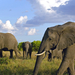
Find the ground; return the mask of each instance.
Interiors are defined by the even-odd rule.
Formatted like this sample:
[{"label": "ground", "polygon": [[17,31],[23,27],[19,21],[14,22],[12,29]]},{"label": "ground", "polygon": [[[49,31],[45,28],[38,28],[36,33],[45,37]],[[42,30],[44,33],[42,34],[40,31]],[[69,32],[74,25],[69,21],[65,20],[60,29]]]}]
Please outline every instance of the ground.
[{"label": "ground", "polygon": [[[21,54],[22,55],[18,54],[18,58],[15,57],[15,52],[14,55],[13,59],[9,59],[10,54],[9,56],[10,53],[8,52],[3,52],[3,58],[0,58],[0,75],[32,75],[36,60],[36,56],[34,55],[38,52],[32,52],[32,58],[31,59],[27,58],[29,59],[23,59],[23,53],[21,50]],[[55,75],[58,68],[61,62],[61,60],[59,59],[53,59],[53,61],[49,62],[47,60],[47,56],[42,62],[39,69],[38,75]],[[67,70],[64,74],[64,75],[68,75],[67,72]]]}]

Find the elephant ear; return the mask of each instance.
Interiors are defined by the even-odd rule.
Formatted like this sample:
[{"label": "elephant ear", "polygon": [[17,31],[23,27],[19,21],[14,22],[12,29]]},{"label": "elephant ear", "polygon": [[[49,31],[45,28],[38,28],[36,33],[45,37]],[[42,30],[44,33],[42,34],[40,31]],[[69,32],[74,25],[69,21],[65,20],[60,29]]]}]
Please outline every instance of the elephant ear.
[{"label": "elephant ear", "polygon": [[67,27],[64,29],[63,30],[60,35],[60,37],[57,47],[58,50],[62,50],[68,47],[69,46],[73,45],[75,42],[75,30],[74,26],[69,26],[71,27]]}]

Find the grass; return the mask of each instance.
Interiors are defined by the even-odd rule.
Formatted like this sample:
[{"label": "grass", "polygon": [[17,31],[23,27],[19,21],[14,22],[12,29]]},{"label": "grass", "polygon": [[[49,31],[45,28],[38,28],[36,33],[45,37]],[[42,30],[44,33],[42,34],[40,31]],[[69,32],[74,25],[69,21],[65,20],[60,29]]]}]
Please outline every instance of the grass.
[{"label": "grass", "polygon": [[[13,59],[9,59],[9,54],[10,56],[9,52],[3,52],[3,58],[0,58],[0,75],[32,75],[36,60],[36,56],[34,55],[38,52],[33,52],[32,54],[32,58],[31,59],[27,58],[29,59],[23,59],[23,54],[21,50],[21,55],[18,54],[18,58],[15,58],[15,52],[14,55]],[[45,58],[42,62],[39,69],[38,75],[55,75],[58,68],[61,62],[61,60],[59,59],[53,59],[53,61],[49,62],[48,63],[47,58]],[[69,75],[65,73],[64,75]]]}]

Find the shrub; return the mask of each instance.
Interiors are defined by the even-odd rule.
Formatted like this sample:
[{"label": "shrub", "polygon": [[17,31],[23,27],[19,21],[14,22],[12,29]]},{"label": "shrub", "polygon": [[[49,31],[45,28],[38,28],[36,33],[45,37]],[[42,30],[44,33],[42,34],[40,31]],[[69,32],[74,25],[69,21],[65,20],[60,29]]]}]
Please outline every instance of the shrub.
[{"label": "shrub", "polygon": [[23,50],[22,45],[23,42],[21,42],[18,44],[18,48],[21,52]]},{"label": "shrub", "polygon": [[41,41],[33,41],[32,44],[33,48],[32,46],[32,51],[38,51],[41,43]]},{"label": "shrub", "polygon": [[[32,51],[38,51],[41,43],[41,41],[33,41],[32,43],[31,41],[32,47]],[[23,51],[23,50],[22,46],[23,42],[20,42],[18,45],[18,49],[21,51]]]},{"label": "shrub", "polygon": [[7,64],[11,61],[10,60],[7,56],[7,58],[0,58],[0,64]]}]

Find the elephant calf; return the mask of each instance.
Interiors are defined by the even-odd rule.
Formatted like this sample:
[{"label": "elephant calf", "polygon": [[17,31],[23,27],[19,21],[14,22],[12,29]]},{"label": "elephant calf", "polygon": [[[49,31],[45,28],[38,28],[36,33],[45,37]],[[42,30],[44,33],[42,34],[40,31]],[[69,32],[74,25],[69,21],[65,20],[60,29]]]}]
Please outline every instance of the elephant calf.
[{"label": "elephant calf", "polygon": [[52,61],[54,59],[52,58],[56,58],[54,57],[62,59],[63,55],[63,51],[61,50],[58,51],[57,49],[48,51],[49,52],[48,57],[48,61]]},{"label": "elephant calf", "polygon": [[32,48],[32,44],[31,43],[27,41],[28,42],[24,42],[22,45],[23,49],[23,58],[27,58],[29,53],[30,59],[31,59]]}]

